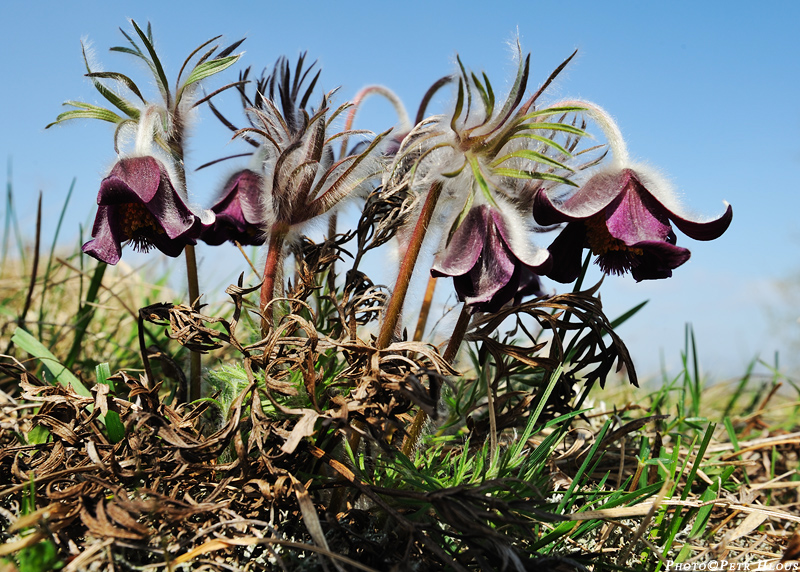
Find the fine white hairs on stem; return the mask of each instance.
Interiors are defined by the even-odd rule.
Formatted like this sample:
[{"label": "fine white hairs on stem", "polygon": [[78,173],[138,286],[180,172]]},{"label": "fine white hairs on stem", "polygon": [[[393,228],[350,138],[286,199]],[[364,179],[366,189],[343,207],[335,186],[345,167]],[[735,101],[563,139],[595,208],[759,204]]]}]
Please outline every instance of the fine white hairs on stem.
[{"label": "fine white hairs on stem", "polygon": [[607,139],[612,155],[615,166],[622,167],[630,162],[627,146],[622,136],[620,129],[610,114],[599,106],[591,102],[580,100],[567,100],[556,103],[551,107],[579,107],[583,109],[583,113],[592,119],[599,125]]},{"label": "fine white hairs on stem", "polygon": [[154,155],[154,140],[159,136],[166,139],[166,132],[164,124],[164,119],[165,111],[161,106],[153,105],[147,105],[142,111],[138,123],[134,148],[134,153],[139,156]]}]

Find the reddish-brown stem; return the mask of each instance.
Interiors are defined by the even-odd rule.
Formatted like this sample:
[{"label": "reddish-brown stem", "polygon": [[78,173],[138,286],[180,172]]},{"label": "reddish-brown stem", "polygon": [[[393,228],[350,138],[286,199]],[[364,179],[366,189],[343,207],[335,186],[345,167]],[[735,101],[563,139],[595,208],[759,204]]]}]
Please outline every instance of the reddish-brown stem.
[{"label": "reddish-brown stem", "polygon": [[414,341],[421,341],[423,336],[431,306],[436,284],[437,278],[433,276],[431,276],[428,281],[427,287],[421,308],[414,336]]},{"label": "reddish-brown stem", "polygon": [[283,248],[286,235],[286,228],[281,224],[274,224],[270,232],[267,256],[264,269],[260,300],[260,309],[262,316],[262,335],[266,335],[269,330],[273,325],[274,305],[270,303],[274,297],[276,282],[276,278],[279,273],[281,265],[283,261]]},{"label": "reddish-brown stem", "polygon": [[390,343],[399,319],[412,274],[429,224],[432,218],[442,187],[442,183],[436,182],[432,184],[416,225],[407,245],[405,255],[400,266],[399,272],[376,343],[377,349],[385,349]]},{"label": "reddish-brown stem", "polygon": [[443,355],[443,359],[449,364],[453,363],[456,357],[457,353],[464,338],[470,321],[471,315],[469,307],[465,304],[462,308],[458,319],[450,339]]}]

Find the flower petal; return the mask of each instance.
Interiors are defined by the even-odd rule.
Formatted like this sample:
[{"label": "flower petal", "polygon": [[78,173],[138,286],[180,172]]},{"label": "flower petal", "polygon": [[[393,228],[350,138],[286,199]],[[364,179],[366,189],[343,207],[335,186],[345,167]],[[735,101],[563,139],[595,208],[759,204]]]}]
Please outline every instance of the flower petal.
[{"label": "flower petal", "polygon": [[666,183],[662,181],[657,174],[649,173],[645,167],[639,167],[639,170],[632,168],[623,170],[630,178],[630,188],[635,186],[637,194],[649,196],[658,206],[653,206],[654,212],[663,211],[668,218],[675,223],[679,230],[691,238],[704,241],[716,239],[726,231],[732,220],[732,207],[726,203],[726,210],[719,218],[708,220],[699,220],[691,218],[684,212],[678,201],[674,199]]},{"label": "flower petal", "polygon": [[495,296],[506,286],[514,275],[518,265],[518,261],[502,239],[496,227],[492,224],[488,230],[484,247],[477,262],[467,275],[455,279],[456,289],[460,296],[467,304],[472,306],[489,303],[498,303],[500,307],[513,298],[519,281],[508,294],[505,300],[495,300]]},{"label": "flower petal", "polygon": [[[515,289],[514,298],[515,304],[519,304],[523,298],[530,296],[540,297],[545,295],[539,275],[535,273],[528,268],[524,266],[520,268],[519,283]],[[508,283],[511,284],[513,280]]]},{"label": "flower petal", "polygon": [[482,206],[470,210],[464,220],[455,232],[445,250],[438,255],[431,270],[431,274],[436,277],[447,276],[459,276],[469,273],[477,263],[483,249],[487,234],[488,227],[490,223],[489,216],[486,208]]},{"label": "flower petal", "polygon": [[551,267],[550,254],[547,249],[539,248],[531,242],[529,238],[524,232],[520,232],[518,228],[512,227],[509,223],[509,218],[504,216],[502,212],[494,209],[489,210],[494,225],[497,229],[502,240],[512,253],[514,257],[534,271],[540,273],[546,272]]},{"label": "flower petal", "polygon": [[218,245],[228,241],[235,241],[245,245],[260,245],[264,243],[266,238],[262,230],[266,225],[264,209],[261,203],[262,185],[262,179],[260,175],[250,170],[243,170],[233,175],[225,185],[221,198],[211,209],[216,215],[215,223],[202,233],[201,239],[211,245]]},{"label": "flower petal", "polygon": [[636,244],[635,248],[641,248],[644,253],[637,257],[638,264],[631,269],[631,275],[637,281],[668,278],[672,276],[672,270],[688,261],[690,257],[690,251],[686,249],[667,242],[655,241],[657,242],[644,242]]},{"label": "flower petal", "polygon": [[85,243],[82,247],[82,251],[96,259],[107,263],[113,265],[117,264],[121,257],[121,244],[122,240],[115,231],[119,226],[116,220],[116,214],[113,208],[105,206],[100,206],[95,219],[92,232],[93,239]]},{"label": "flower petal", "polygon": [[598,213],[612,203],[617,197],[626,184],[629,175],[624,171],[604,171],[596,174],[566,199],[562,201],[552,201],[543,188],[539,190],[535,196],[533,209],[534,217],[540,225],[549,225],[588,218]]},{"label": "flower petal", "polygon": [[691,238],[696,240],[705,241],[714,240],[723,234],[731,224],[732,220],[732,206],[726,203],[727,207],[725,212],[719,218],[706,221],[694,221],[672,212],[669,213],[669,217],[682,232]]},{"label": "flower petal", "polygon": [[98,205],[110,205],[134,202],[149,203],[160,189],[163,170],[159,162],[153,157],[146,156],[122,159],[115,164],[110,173],[102,182],[98,196]]},{"label": "flower petal", "polygon": [[571,283],[579,276],[582,266],[582,253],[586,240],[586,231],[583,221],[569,222],[547,249],[551,252],[552,266],[544,275],[560,283]]},{"label": "flower petal", "polygon": [[671,232],[666,210],[636,181],[629,178],[625,188],[613,203],[606,208],[606,223],[609,233],[629,246],[644,241],[665,241]]}]

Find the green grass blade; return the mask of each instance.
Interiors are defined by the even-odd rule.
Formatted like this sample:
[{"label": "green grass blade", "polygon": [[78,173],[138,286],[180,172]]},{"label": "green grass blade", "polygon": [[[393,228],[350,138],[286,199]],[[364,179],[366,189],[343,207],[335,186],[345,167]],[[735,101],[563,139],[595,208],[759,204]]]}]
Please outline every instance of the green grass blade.
[{"label": "green grass blade", "polygon": [[513,456],[519,455],[522,451],[531,435],[537,421],[547,402],[547,401],[563,371],[563,364],[559,364],[550,377],[548,385],[540,398],[536,408],[529,418],[524,431],[513,449]]},{"label": "green grass blade", "polygon": [[602,441],[612,421],[607,420],[596,437],[595,441],[572,481],[568,489],[565,493],[555,512],[561,514],[571,505],[574,500],[574,491],[578,484],[589,467],[590,462],[592,461],[598,448]]},{"label": "green grass blade", "polygon": [[[693,539],[699,537],[706,530],[714,505],[710,503],[709,505],[701,507],[698,511],[691,531],[689,537]],[[712,501],[718,497],[718,492],[714,487],[710,487],[701,493],[699,500],[703,502]],[[717,481],[716,488],[719,489],[719,481]]]},{"label": "green grass blade", "polygon": [[21,328],[17,327],[12,337],[12,341],[15,345],[41,361],[43,366],[48,370],[56,382],[65,387],[72,386],[73,390],[78,394],[85,397],[92,397],[91,392],[84,386],[82,382],[60,363],[56,357],[40,342],[30,334]]},{"label": "green grass blade", "polygon": [[56,227],[42,284],[42,295],[40,299],[39,320],[39,336],[42,337],[42,329],[44,321],[44,314],[45,302],[47,298],[45,294],[47,291],[49,278],[55,253],[56,246],[68,204],[75,187],[76,179],[73,178],[63,205],[61,211]]},{"label": "green grass blade", "polygon": [[[687,499],[696,478],[699,468],[705,457],[705,454],[714,432],[716,425],[713,423],[709,423],[701,443],[695,455],[695,459],[693,463],[680,496],[682,501]],[[669,534],[663,546],[664,553],[669,551],[676,536],[694,514],[698,511],[695,509],[682,514],[676,511],[669,529]]]},{"label": "green grass blade", "polygon": [[95,305],[107,264],[103,262],[99,262],[96,266],[87,292],[86,299],[79,311],[75,321],[75,335],[72,346],[65,361],[65,366],[70,369],[75,362],[80,352],[88,325],[93,317]]},{"label": "green grass blade", "polygon": [[12,223],[13,204],[12,167],[11,159],[9,157],[8,164],[7,184],[6,203],[6,211],[4,225],[2,244],[2,253],[0,256],[0,272],[5,273],[5,266],[7,258],[8,247],[9,239]]},{"label": "green grass blade", "polygon": [[[115,411],[109,410],[104,419],[107,430],[108,436],[112,443],[117,443],[121,441],[125,438],[125,428],[121,421],[119,414]],[[111,393],[113,394],[115,390],[113,381],[109,380],[110,374],[109,363],[103,363],[96,366],[95,370],[97,379],[97,383],[108,385]]]},{"label": "green grass blade", "polygon": [[645,300],[621,315],[617,318],[610,322],[611,328],[615,329],[624,323],[632,317],[642,309],[650,300]]},{"label": "green grass blade", "polygon": [[5,263],[8,244],[8,236],[13,230],[19,252],[21,268],[27,268],[24,243],[13,203],[12,166],[10,157],[8,163],[7,188],[7,207],[4,234],[3,249],[3,267]]},{"label": "green grass blade", "polygon": [[735,391],[733,393],[722,415],[722,419],[727,418],[730,414],[735,406],[736,403],[743,393],[746,387],[749,383],[754,369],[758,361],[755,357],[749,364],[745,373],[740,380]]}]

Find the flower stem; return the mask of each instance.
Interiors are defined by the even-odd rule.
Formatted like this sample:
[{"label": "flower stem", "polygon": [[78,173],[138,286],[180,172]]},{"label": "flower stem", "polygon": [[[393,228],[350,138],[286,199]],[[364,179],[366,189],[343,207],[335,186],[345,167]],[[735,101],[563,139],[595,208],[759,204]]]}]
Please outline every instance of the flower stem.
[{"label": "flower stem", "polygon": [[429,224],[432,218],[442,187],[441,182],[435,182],[431,186],[421,212],[409,241],[387,309],[376,343],[377,349],[385,349],[390,343],[399,319],[412,274]]},{"label": "flower stem", "polygon": [[[196,259],[194,245],[189,244],[184,248],[184,253],[187,269],[187,276],[190,304],[194,309],[194,305],[199,302],[199,286]],[[190,355],[190,401],[194,401],[201,398],[201,353],[192,351]]]},{"label": "flower stem", "polygon": [[453,363],[464,338],[470,322],[471,314],[468,306],[465,304],[462,309],[448,344],[443,355],[443,359],[449,364]]},{"label": "flower stem", "polygon": [[425,294],[421,308],[414,336],[414,341],[421,341],[423,336],[432,303],[433,296],[435,289],[437,278],[433,276],[429,277]]},{"label": "flower stem", "polygon": [[260,310],[262,317],[262,334],[264,337],[273,326],[274,305],[270,303],[274,297],[277,276],[283,261],[283,248],[287,232],[283,224],[274,224],[271,230],[268,245],[268,250],[263,275],[263,282],[261,287],[260,304]]}]

